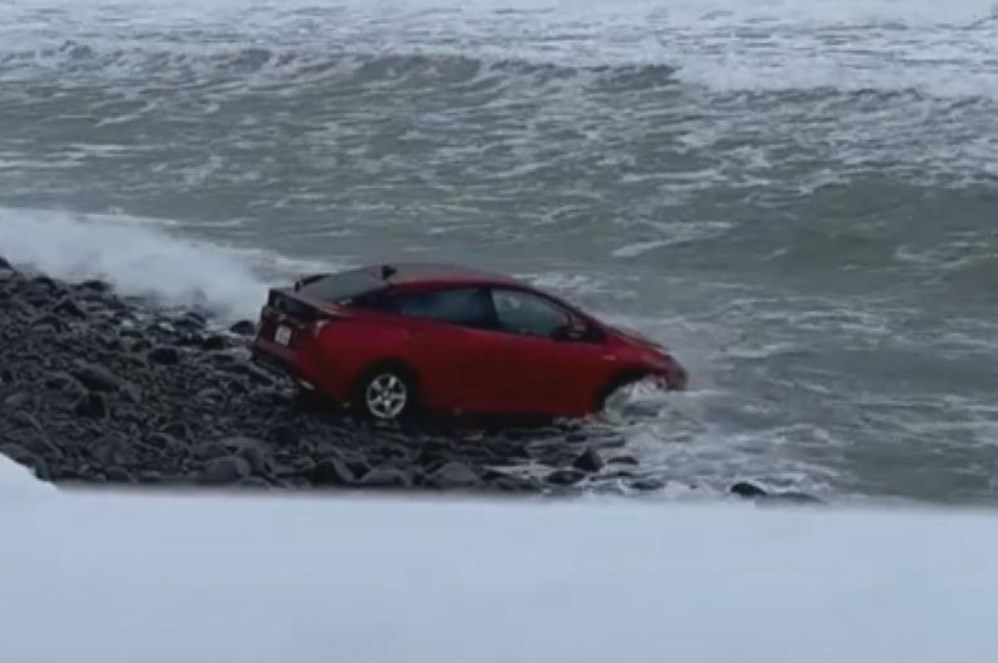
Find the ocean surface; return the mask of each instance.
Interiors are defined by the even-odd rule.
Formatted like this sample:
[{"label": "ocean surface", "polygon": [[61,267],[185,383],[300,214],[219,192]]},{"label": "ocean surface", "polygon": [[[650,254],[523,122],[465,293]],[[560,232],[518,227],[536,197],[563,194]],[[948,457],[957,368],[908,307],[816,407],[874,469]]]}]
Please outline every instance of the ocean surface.
[{"label": "ocean surface", "polygon": [[667,344],[692,371],[691,391],[658,400],[651,412],[621,421],[633,449],[675,486],[722,487],[733,478],[753,477],[778,485],[848,498],[891,497],[942,502],[998,500],[998,6],[990,0],[585,0],[342,0],[132,0],[128,2],[0,0],[0,254],[64,277],[104,276],[126,293],[158,297],[163,303],[206,306],[224,318],[255,317],[266,287],[303,271],[398,259],[462,261],[522,275],[612,320],[639,328]]}]

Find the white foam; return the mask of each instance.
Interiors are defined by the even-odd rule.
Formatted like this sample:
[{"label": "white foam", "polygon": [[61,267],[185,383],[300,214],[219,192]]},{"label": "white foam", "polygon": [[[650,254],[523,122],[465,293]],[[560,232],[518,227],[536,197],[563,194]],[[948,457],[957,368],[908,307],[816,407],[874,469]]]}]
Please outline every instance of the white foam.
[{"label": "white foam", "polygon": [[29,51],[42,45],[59,47],[66,39],[107,48],[122,73],[131,71],[129,56],[120,61],[120,47],[178,50],[206,60],[219,50],[264,45],[322,54],[345,49],[355,53],[435,53],[565,64],[663,64],[680,66],[679,76],[687,81],[725,90],[792,89],[915,89],[942,96],[998,98],[998,70],[993,66],[998,50],[998,5],[992,0],[965,0],[959,3],[940,3],[933,0],[714,0],[587,2],[580,0],[425,0],[370,3],[363,0],[348,0],[332,8],[312,0],[295,0],[291,2],[235,0],[207,3],[190,0],[148,0],[113,6],[64,0],[25,0],[0,6],[0,51]]},{"label": "white foam", "polygon": [[193,306],[207,309],[224,318],[255,317],[265,296],[267,284],[233,249],[189,241],[172,236],[152,222],[128,217],[70,215],[65,213],[0,207],[0,253],[12,263],[29,265],[51,276],[68,280],[95,278],[108,280],[122,295],[148,297],[170,305]]}]

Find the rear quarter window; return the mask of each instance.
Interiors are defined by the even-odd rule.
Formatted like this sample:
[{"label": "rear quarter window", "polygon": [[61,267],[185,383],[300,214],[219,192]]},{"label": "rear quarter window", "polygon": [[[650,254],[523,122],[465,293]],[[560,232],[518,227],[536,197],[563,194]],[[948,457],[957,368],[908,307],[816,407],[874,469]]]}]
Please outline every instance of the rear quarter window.
[{"label": "rear quarter window", "polygon": [[494,316],[490,298],[484,289],[474,288],[457,288],[436,290],[408,295],[402,295],[389,298],[385,307],[389,311],[405,316],[432,320],[445,323],[478,328],[492,327]]}]

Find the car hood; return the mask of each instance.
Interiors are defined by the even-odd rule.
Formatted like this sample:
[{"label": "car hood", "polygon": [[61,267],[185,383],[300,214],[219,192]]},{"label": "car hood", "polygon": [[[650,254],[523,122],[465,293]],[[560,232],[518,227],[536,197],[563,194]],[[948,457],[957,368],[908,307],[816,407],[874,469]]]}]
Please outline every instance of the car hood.
[{"label": "car hood", "polygon": [[642,345],[662,351],[666,351],[665,346],[660,342],[648,336],[641,332],[625,326],[612,326],[612,329],[622,336],[632,341]]}]

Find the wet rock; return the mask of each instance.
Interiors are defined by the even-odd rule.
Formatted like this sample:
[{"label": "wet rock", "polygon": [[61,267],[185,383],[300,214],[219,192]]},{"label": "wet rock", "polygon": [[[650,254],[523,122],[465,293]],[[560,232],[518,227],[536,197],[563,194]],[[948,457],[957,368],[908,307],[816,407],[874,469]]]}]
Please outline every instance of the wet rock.
[{"label": "wet rock", "polygon": [[211,335],[204,337],[201,341],[201,347],[205,350],[213,351],[220,350],[224,350],[227,346],[225,338],[219,335]]},{"label": "wet rock", "polygon": [[427,480],[427,484],[439,488],[468,488],[482,485],[482,479],[465,463],[458,461],[450,461],[432,473]]},{"label": "wet rock", "polygon": [[0,370],[0,384],[11,384],[15,382],[15,377],[13,373],[10,369],[4,369]]},{"label": "wet rock", "polygon": [[18,409],[29,406],[32,402],[32,395],[26,392],[18,392],[6,397],[3,401],[3,406],[11,410]]},{"label": "wet rock", "polygon": [[250,336],[256,334],[256,326],[254,322],[247,320],[240,320],[229,327],[229,331],[235,334],[243,336]]},{"label": "wet rock", "polygon": [[130,484],[136,483],[135,477],[126,470],[120,467],[110,467],[105,474],[106,479],[109,483]]},{"label": "wet rock", "polygon": [[360,481],[360,485],[371,488],[407,488],[413,486],[413,480],[411,474],[397,467],[391,466],[380,466],[374,468],[363,477]]},{"label": "wet rock", "polygon": [[79,394],[86,391],[82,384],[74,376],[62,371],[56,371],[49,374],[45,380],[44,384],[46,388],[59,391]]},{"label": "wet rock", "polygon": [[179,454],[183,452],[185,445],[180,442],[177,438],[165,432],[158,432],[150,435],[147,440],[147,444],[153,447],[169,453]]},{"label": "wet rock", "polygon": [[639,464],[637,460],[633,456],[627,455],[620,455],[610,458],[608,461],[609,464],[626,465],[631,465],[635,466]]},{"label": "wet rock", "polygon": [[270,463],[269,456],[269,448],[267,443],[257,439],[245,437],[236,437],[223,439],[220,444],[229,452],[245,459],[255,474],[263,474],[268,472]]},{"label": "wet rock", "polygon": [[238,487],[257,490],[265,490],[271,488],[271,485],[263,478],[256,476],[248,476],[239,480]]},{"label": "wet rock", "polygon": [[36,456],[23,446],[15,443],[0,444],[0,453],[17,463],[29,467],[34,467],[37,462]]},{"label": "wet rock", "polygon": [[78,319],[84,319],[87,317],[87,313],[81,308],[79,304],[70,297],[64,297],[52,309],[55,313]]},{"label": "wet rock", "polygon": [[288,447],[296,445],[299,440],[299,434],[295,427],[288,425],[278,425],[271,429],[268,438],[277,446]]},{"label": "wet rock", "polygon": [[101,419],[106,418],[109,414],[109,408],[106,396],[102,393],[98,392],[90,392],[79,398],[73,406],[72,411],[78,416],[96,419]]},{"label": "wet rock", "polygon": [[130,387],[127,382],[105,367],[80,360],[75,363],[75,367],[71,374],[88,389],[92,391],[113,393],[128,391]]},{"label": "wet rock", "polygon": [[752,498],[768,496],[768,492],[756,484],[746,481],[741,481],[732,485],[729,489],[729,493],[745,498]]},{"label": "wet rock", "polygon": [[633,480],[630,485],[633,489],[646,492],[658,491],[664,489],[666,485],[665,482],[657,478],[651,477],[644,477]]},{"label": "wet rock", "polygon": [[0,256],[0,270],[14,271],[12,266],[7,260]]},{"label": "wet rock", "polygon": [[31,323],[32,330],[37,333],[42,332],[60,333],[66,330],[66,324],[57,316],[51,313],[47,313],[34,318]]},{"label": "wet rock", "polygon": [[546,481],[551,484],[557,486],[569,486],[577,484],[585,478],[586,474],[581,471],[573,469],[565,469],[554,471],[546,477]]},{"label": "wet rock", "polygon": [[206,461],[217,458],[224,457],[229,455],[229,450],[218,441],[209,441],[195,445],[193,449],[193,456],[200,460]]},{"label": "wet rock", "polygon": [[594,473],[599,472],[604,466],[604,461],[598,452],[595,449],[589,448],[576,458],[572,465],[575,468],[585,472]]},{"label": "wet rock", "polygon": [[309,476],[312,483],[318,486],[347,486],[353,484],[356,480],[355,475],[346,463],[339,459],[335,458],[324,458],[317,463],[314,469]]},{"label": "wet rock", "polygon": [[179,441],[189,441],[191,438],[191,433],[190,428],[186,423],[177,421],[166,424],[162,428],[162,433]]},{"label": "wet rock", "polygon": [[109,292],[111,288],[108,283],[100,280],[93,279],[87,280],[79,284],[78,288],[82,290],[87,290],[92,292],[101,293]]},{"label": "wet rock", "polygon": [[177,348],[170,346],[160,346],[152,349],[146,355],[147,359],[152,363],[167,366],[173,366],[179,364],[181,356]]},{"label": "wet rock", "polygon": [[214,458],[207,461],[198,476],[199,482],[210,485],[222,485],[235,483],[251,474],[251,467],[245,459],[237,456],[226,456],[228,457]]},{"label": "wet rock", "polygon": [[756,501],[768,503],[809,504],[824,504],[823,500],[814,496],[805,493],[793,491],[770,492],[752,482],[746,481],[738,481],[729,488],[730,493],[739,497]]}]

